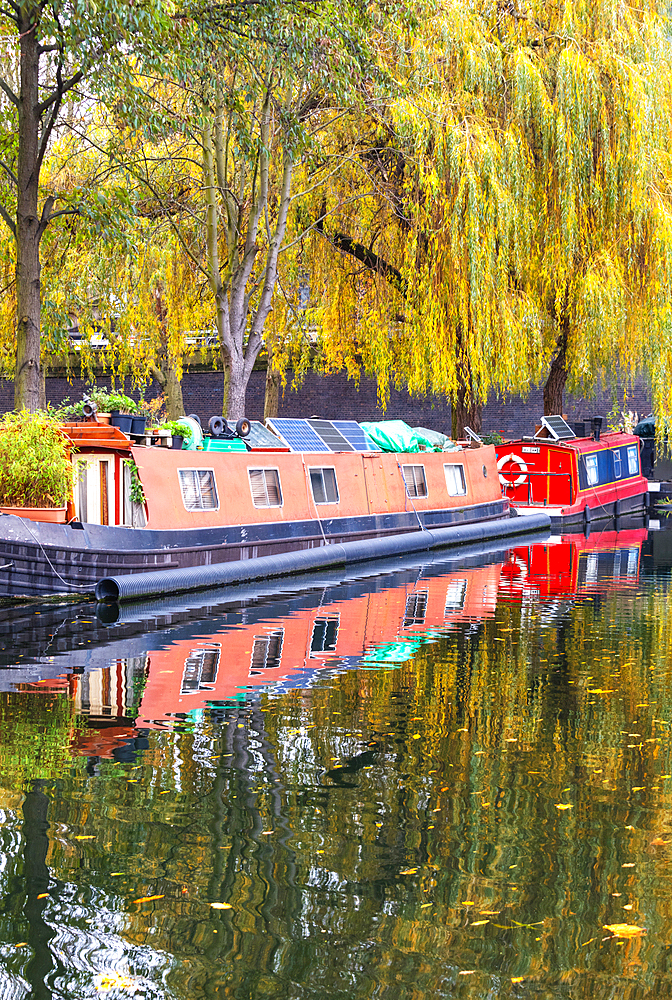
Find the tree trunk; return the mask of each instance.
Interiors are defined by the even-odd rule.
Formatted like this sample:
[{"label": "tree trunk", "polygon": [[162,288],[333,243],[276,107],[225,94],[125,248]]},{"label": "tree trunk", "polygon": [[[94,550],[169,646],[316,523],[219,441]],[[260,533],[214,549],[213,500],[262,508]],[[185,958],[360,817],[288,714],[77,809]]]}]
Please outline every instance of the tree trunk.
[{"label": "tree trunk", "polygon": [[28,940],[32,950],[32,956],[25,969],[25,974],[32,987],[31,996],[35,1000],[52,1000],[52,990],[47,984],[54,965],[50,942],[55,932],[45,920],[43,911],[48,900],[45,896],[50,887],[50,872],[46,862],[49,847],[48,832],[49,827],[48,816],[49,800],[45,791],[47,784],[44,780],[35,780],[26,796],[23,805],[23,818],[24,859],[23,870],[26,898],[24,914],[28,922]]},{"label": "tree trunk", "polygon": [[155,370],[155,374],[166,396],[166,408],[168,419],[176,420],[185,413],[181,382],[177,375],[178,361],[170,351],[168,325],[168,316],[163,293],[162,283],[158,283],[154,291],[155,307],[159,324],[159,331],[160,349],[157,356],[158,366]]},{"label": "tree trunk", "polygon": [[556,351],[552,361],[549,374],[543,390],[544,410],[544,415],[563,414],[563,404],[564,390],[568,374],[566,366],[566,356],[568,341],[568,335],[567,322],[563,321],[561,334],[558,336]]},{"label": "tree trunk", "polygon": [[454,440],[464,439],[464,426],[469,426],[474,432],[479,433],[482,425],[482,404],[474,402],[461,385],[457,397],[452,409],[452,435]]},{"label": "tree trunk", "polygon": [[278,416],[280,395],[281,373],[273,368],[273,359],[272,350],[269,346],[268,353],[266,376],[265,401],[264,408],[264,420]]},{"label": "tree trunk", "polygon": [[41,228],[38,216],[39,144],[40,127],[38,82],[39,70],[39,52],[36,27],[31,21],[31,4],[21,5],[25,13],[19,17],[20,50],[19,141],[18,147],[16,236],[17,250],[16,273],[16,297],[17,303],[16,326],[15,408],[33,412],[39,408],[41,380],[40,361],[40,261],[39,252]]},{"label": "tree trunk", "polygon": [[224,414],[229,422],[235,423],[241,418],[245,416],[246,394],[248,379],[243,363],[237,363],[228,359],[225,363],[225,393]]},{"label": "tree trunk", "polygon": [[480,431],[482,424],[482,404],[475,401],[473,391],[471,374],[468,362],[464,357],[460,357],[461,345],[461,336],[458,330],[457,345],[458,356],[457,365],[457,375],[458,387],[457,396],[452,408],[452,435],[454,440],[464,439],[464,427],[469,426],[476,434]]}]

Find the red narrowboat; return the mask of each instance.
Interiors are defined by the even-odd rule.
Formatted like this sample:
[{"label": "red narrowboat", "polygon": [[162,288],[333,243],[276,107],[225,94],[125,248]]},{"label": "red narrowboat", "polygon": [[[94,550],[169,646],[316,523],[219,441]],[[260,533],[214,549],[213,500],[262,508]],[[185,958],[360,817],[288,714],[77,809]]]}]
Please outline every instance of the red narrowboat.
[{"label": "red narrowboat", "polygon": [[550,516],[553,526],[565,528],[638,511],[644,512],[647,507],[649,484],[641,472],[639,438],[632,434],[617,432],[600,433],[598,422],[591,437],[577,437],[561,417],[545,417],[536,435],[496,446],[498,472],[503,494],[519,514],[530,514],[543,510]]}]

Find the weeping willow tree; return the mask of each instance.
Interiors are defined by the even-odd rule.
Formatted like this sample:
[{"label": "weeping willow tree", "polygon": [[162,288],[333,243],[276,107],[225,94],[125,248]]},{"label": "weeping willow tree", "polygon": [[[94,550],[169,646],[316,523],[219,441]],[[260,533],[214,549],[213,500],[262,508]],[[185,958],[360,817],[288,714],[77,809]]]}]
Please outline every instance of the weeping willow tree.
[{"label": "weeping willow tree", "polygon": [[548,4],[522,0],[514,3],[425,5],[415,33],[387,47],[386,57],[399,82],[398,97],[355,124],[359,144],[348,175],[335,175],[312,206],[315,220],[310,251],[313,322],[322,332],[324,370],[343,368],[376,376],[383,403],[393,383],[415,392],[442,392],[454,403],[459,433],[467,417],[478,426],[478,411],[490,392],[522,393],[544,380],[544,412],[561,412],[564,387],[589,393],[600,379],[613,383],[648,371],[656,412],[664,421],[672,411],[670,295],[671,255],[670,123],[672,116],[672,72],[667,4],[648,1],[636,9],[615,0]]}]

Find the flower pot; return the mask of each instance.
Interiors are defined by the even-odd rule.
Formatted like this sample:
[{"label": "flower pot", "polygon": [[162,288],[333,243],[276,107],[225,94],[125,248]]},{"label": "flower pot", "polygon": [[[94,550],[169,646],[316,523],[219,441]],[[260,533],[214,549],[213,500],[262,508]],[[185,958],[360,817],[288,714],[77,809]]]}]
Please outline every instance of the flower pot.
[{"label": "flower pot", "polygon": [[146,416],[133,416],[132,420],[132,424],[131,433],[134,435],[142,435],[145,433],[146,421]]},{"label": "flower pot", "polygon": [[119,429],[126,434],[130,434],[133,422],[133,415],[129,414],[125,414],[118,411],[112,411],[111,416],[111,424]]},{"label": "flower pot", "polygon": [[105,413],[97,412],[94,417],[94,422],[101,424],[110,425],[111,421],[111,413]]},{"label": "flower pot", "polygon": [[66,507],[44,508],[33,508],[9,506],[0,506],[0,512],[6,514],[10,514],[28,519],[32,521],[55,523],[66,523]]},{"label": "flower pot", "polygon": [[174,450],[181,450],[183,445],[183,437],[180,435],[172,435],[172,441],[171,448]]}]

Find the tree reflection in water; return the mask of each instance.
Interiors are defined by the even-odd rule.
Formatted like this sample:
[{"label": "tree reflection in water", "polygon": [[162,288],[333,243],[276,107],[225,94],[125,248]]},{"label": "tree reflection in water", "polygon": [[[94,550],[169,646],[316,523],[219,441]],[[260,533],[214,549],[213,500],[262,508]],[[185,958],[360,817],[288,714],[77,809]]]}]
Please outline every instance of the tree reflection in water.
[{"label": "tree reflection in water", "polygon": [[[478,571],[376,581],[360,589],[364,642],[358,657],[339,655],[340,642],[355,642],[354,607],[330,590],[273,613],[272,605],[232,622],[182,621],[170,644],[145,635],[145,658],[133,667],[144,683],[124,682],[128,696],[118,734],[90,736],[65,693],[8,692],[2,695],[2,975],[7,997],[110,997],[381,998],[516,996],[634,998],[667,995],[672,895],[669,868],[672,849],[672,622],[667,571],[632,573],[632,545],[600,548],[596,567],[578,553],[568,578],[538,573],[525,549]],[[272,671],[292,645],[293,622],[301,632],[304,659],[290,682],[215,696],[239,658],[261,672],[273,645]],[[173,650],[183,658],[177,693],[157,723],[142,714],[162,676],[156,667]],[[475,581],[491,580],[495,570],[494,600],[479,615],[462,613]],[[147,747],[123,750],[122,734],[142,726]],[[94,765],[72,747],[97,752]],[[204,699],[195,712],[178,699]],[[431,617],[440,597],[444,624]],[[264,655],[253,639],[270,635]],[[398,609],[387,635],[381,623]]]}]

